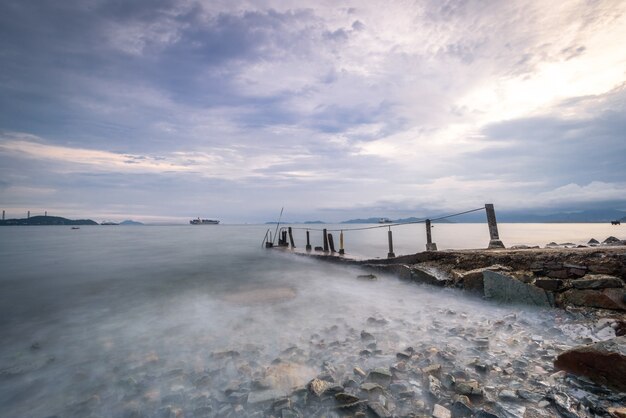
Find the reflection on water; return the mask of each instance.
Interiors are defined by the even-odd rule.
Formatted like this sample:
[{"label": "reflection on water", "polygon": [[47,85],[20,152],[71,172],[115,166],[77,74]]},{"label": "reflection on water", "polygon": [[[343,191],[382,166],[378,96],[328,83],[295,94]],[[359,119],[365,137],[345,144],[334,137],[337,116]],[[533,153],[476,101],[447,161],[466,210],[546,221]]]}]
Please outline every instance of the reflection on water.
[{"label": "reflection on water", "polygon": [[[177,408],[190,414],[213,416],[233,396],[230,387],[285,392],[302,385],[331,365],[337,375],[351,375],[354,365],[366,369],[390,363],[396,352],[412,347],[425,350],[435,346],[465,363],[483,356],[477,337],[486,337],[492,350],[502,359],[518,357],[532,335],[567,345],[575,342],[551,325],[568,320],[557,311],[527,311],[490,305],[452,291],[407,284],[388,276],[369,283],[355,280],[360,271],[259,248],[265,227],[83,227],[76,232],[64,227],[9,227],[0,229],[0,261],[4,271],[0,280],[0,333],[4,338],[0,351],[0,416],[155,416]],[[449,225],[437,225],[441,248]],[[410,232],[397,237],[400,246],[412,240]],[[468,225],[464,236],[470,237],[478,226]],[[374,337],[376,344],[363,338],[363,331]],[[503,226],[503,240],[512,231]],[[549,370],[551,361],[545,360],[543,367]]]}]

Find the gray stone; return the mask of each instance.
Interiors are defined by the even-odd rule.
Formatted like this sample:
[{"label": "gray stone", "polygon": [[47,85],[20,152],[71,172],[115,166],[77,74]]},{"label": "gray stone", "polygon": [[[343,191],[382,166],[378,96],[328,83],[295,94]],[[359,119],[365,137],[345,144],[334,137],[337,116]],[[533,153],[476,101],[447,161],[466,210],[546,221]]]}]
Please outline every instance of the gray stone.
[{"label": "gray stone", "polygon": [[584,277],[584,278],[572,281],[572,287],[576,289],[595,289],[616,288],[620,288],[624,287],[624,283],[621,279],[614,276],[606,275],[588,275]]},{"label": "gray stone", "polygon": [[247,403],[252,405],[265,403],[276,400],[276,399],[281,398],[285,396],[285,392],[279,390],[271,389],[267,389],[269,390],[264,390],[252,392],[248,393]]},{"label": "gray stone", "polygon": [[559,279],[549,278],[539,278],[535,280],[534,285],[541,288],[545,290],[553,291],[557,291],[563,287],[563,280]]},{"label": "gray stone", "polygon": [[378,402],[369,402],[368,405],[369,409],[373,412],[374,416],[381,418],[388,418],[392,417],[392,415],[383,405]]},{"label": "gray stone", "polygon": [[523,283],[516,279],[493,271],[483,271],[484,285],[484,294],[486,298],[507,303],[513,303],[533,305],[546,307],[550,307],[553,305],[550,300],[546,291],[537,287]]},{"label": "gray stone", "polygon": [[464,381],[458,380],[455,385],[455,391],[459,394],[464,395],[481,396],[483,395],[483,391],[478,382],[474,380]]},{"label": "gray stone", "polygon": [[626,292],[621,288],[610,288],[601,290],[585,289],[570,289],[558,295],[558,306],[582,306],[600,308],[615,310],[626,310],[626,300],[625,302]]},{"label": "gray stone", "polygon": [[439,270],[435,268],[424,266],[412,266],[411,271],[411,279],[419,283],[429,284],[431,285],[443,287],[451,283],[452,280],[444,273]]},{"label": "gray stone", "polygon": [[369,372],[367,379],[369,381],[380,385],[385,386],[389,385],[390,381],[391,381],[392,375],[389,369],[383,368],[375,368]]}]

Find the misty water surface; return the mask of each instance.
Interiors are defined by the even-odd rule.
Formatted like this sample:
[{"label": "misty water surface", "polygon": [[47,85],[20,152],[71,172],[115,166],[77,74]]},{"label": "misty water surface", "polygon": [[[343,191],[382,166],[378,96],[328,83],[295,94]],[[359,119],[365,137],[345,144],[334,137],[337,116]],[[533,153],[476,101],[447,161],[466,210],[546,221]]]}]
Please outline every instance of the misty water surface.
[{"label": "misty water surface", "polygon": [[[518,349],[503,343],[517,333],[551,336],[551,324],[563,322],[560,312],[524,310],[493,305],[454,291],[415,285],[384,276],[373,282],[358,281],[358,269],[333,265],[261,248],[261,240],[267,226],[217,226],[123,227],[92,226],[73,231],[68,227],[0,227],[0,261],[2,268],[0,283],[0,416],[44,417],[56,414],[60,416],[84,416],[86,408],[100,416],[124,416],[122,412],[135,407],[150,416],[174,395],[187,401],[219,391],[241,378],[241,364],[226,367],[222,353],[237,351],[246,362],[248,376],[265,376],[273,361],[288,351],[300,354],[286,381],[276,381],[274,386],[286,391],[315,377],[324,361],[351,369],[361,348],[358,336],[363,329],[376,334],[380,349],[388,354],[418,343],[453,347],[459,356],[473,356],[465,334],[489,333],[495,347],[507,356],[516,356]],[[437,225],[435,236],[440,248],[453,241],[461,248],[480,246],[487,239],[484,225]],[[524,238],[516,225],[502,225],[502,239],[512,237],[526,243],[574,239],[573,235],[558,236],[549,226]],[[360,233],[371,242],[345,241],[362,254],[386,253],[385,229]],[[417,228],[397,233],[397,248],[421,247]],[[599,226],[573,226],[580,242],[592,235],[601,239],[607,232]],[[488,325],[512,314],[520,327],[501,331]],[[208,386],[200,388],[191,384],[216,369]],[[365,360],[364,368],[389,360],[384,356]],[[130,395],[139,389],[144,393],[140,405]],[[383,329],[377,328],[378,320],[387,324]]]}]

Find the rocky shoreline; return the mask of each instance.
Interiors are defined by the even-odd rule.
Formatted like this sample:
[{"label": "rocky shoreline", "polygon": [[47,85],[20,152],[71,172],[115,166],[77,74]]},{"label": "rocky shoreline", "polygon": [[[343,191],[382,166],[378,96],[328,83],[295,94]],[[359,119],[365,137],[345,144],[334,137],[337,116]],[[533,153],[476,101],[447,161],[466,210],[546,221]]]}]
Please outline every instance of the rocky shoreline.
[{"label": "rocky shoreline", "polygon": [[[264,413],[276,416],[301,416],[301,412],[317,408],[316,416],[371,416],[375,417],[410,416],[431,416],[437,418],[466,417],[515,417],[526,418],[556,416],[567,417],[626,417],[626,335],[626,248],[623,241],[613,239],[608,245],[596,246],[597,240],[590,241],[592,247],[550,243],[545,249],[522,247],[505,250],[432,251],[383,260],[353,260],[332,255],[310,254],[328,261],[356,264],[371,272],[357,277],[362,280],[377,280],[378,272],[389,273],[405,280],[428,285],[457,288],[491,301],[522,306],[532,305],[529,309],[559,307],[568,319],[564,324],[545,324],[557,335],[566,334],[567,322],[574,320],[579,333],[588,333],[579,346],[568,347],[557,338],[550,340],[538,335],[516,335],[503,344],[518,344],[522,349],[517,359],[499,355],[499,344],[488,337],[491,327],[506,327],[514,331],[519,324],[516,318],[506,317],[495,323],[462,330],[477,356],[472,363],[458,363],[454,353],[443,347],[416,346],[395,353],[395,359],[386,366],[364,370],[355,366],[352,372],[338,376],[329,370],[308,383],[307,389],[293,392],[294,407],[286,411],[279,408],[282,403],[274,404]],[[390,355],[377,351],[376,338],[365,330],[360,333],[364,342],[372,341],[359,355]]]}]

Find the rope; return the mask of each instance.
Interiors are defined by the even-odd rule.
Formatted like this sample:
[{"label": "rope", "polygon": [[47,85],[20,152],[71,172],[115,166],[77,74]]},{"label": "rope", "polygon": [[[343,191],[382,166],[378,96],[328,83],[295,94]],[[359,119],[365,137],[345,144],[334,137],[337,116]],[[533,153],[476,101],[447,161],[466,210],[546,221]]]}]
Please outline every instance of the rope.
[{"label": "rope", "polygon": [[[483,207],[474,209],[453,214],[443,216],[435,218],[425,218],[415,221],[406,222],[398,223],[389,223],[378,225],[366,227],[351,228],[331,229],[327,229],[327,232],[353,231],[366,230],[381,228],[388,228],[405,225],[423,223],[429,219],[433,221],[441,220],[482,210],[486,209]],[[323,231],[324,229],[315,228],[297,227],[292,227],[293,230],[302,230],[319,231]]]}]

